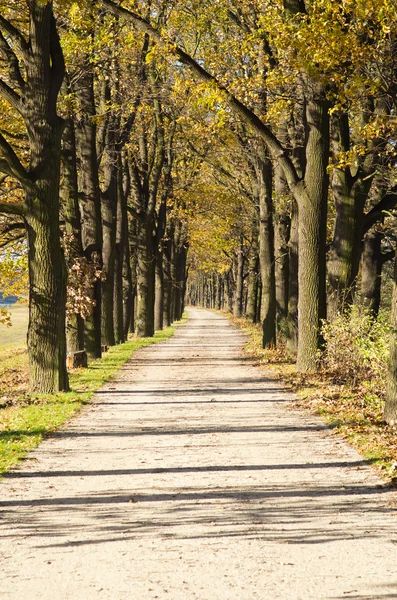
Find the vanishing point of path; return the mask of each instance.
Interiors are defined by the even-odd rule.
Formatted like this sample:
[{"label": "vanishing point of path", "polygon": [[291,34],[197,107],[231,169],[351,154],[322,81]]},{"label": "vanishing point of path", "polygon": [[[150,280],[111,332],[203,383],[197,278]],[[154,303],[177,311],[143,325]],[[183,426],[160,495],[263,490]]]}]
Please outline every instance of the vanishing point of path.
[{"label": "vanishing point of path", "polygon": [[225,318],[206,311],[189,309],[190,320],[169,342],[139,351],[113,381],[97,392],[95,404],[82,412],[68,426],[48,440],[0,484],[0,598],[20,600],[175,600],[372,599],[397,598],[397,509],[392,494],[364,461],[315,418],[291,409],[287,404],[292,398],[277,381],[267,377],[240,353],[245,339]]}]

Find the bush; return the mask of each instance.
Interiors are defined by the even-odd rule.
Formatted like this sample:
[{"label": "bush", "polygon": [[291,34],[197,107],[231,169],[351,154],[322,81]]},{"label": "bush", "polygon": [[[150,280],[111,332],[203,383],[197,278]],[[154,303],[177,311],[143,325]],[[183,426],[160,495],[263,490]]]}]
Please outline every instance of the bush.
[{"label": "bush", "polygon": [[354,305],[349,312],[340,314],[330,322],[323,322],[322,333],[326,343],[326,349],[322,360],[324,368],[340,381],[355,385],[365,380],[377,379],[380,383],[385,380],[389,350],[389,337],[391,329],[389,322],[389,316],[385,313],[381,313],[376,320],[364,306]]}]

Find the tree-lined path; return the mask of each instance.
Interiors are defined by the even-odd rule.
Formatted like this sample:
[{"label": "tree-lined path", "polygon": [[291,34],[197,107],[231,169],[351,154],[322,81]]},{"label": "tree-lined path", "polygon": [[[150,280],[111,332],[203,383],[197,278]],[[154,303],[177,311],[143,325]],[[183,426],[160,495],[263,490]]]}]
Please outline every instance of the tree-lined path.
[{"label": "tree-lined path", "polygon": [[245,338],[225,318],[207,311],[190,309],[190,321],[169,342],[139,351],[114,380],[98,392],[95,403],[45,443],[1,483],[0,599],[126,599],[215,600],[354,598],[397,598],[397,509],[394,496],[364,461],[315,418],[296,412],[287,405],[292,398],[272,377],[266,378],[241,352]]}]

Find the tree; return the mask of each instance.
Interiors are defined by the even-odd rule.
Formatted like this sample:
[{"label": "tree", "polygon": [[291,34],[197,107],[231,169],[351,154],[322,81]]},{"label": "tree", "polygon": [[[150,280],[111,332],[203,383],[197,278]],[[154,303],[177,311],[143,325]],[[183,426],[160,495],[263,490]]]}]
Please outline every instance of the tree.
[{"label": "tree", "polygon": [[22,16],[10,10],[0,18],[0,47],[3,58],[2,69],[3,77],[0,81],[0,94],[23,120],[27,132],[29,155],[26,167],[16,153],[6,135],[0,134],[0,170],[9,177],[18,181],[24,191],[25,199],[20,204],[1,203],[0,212],[16,214],[23,218],[27,228],[29,267],[29,313],[28,346],[32,390],[44,393],[67,389],[65,320],[66,278],[65,262],[60,243],[59,216],[59,196],[61,141],[64,123],[57,113],[57,100],[64,74],[64,62],[51,1],[33,1],[28,2],[28,10],[22,14],[23,22],[28,34],[14,24],[14,18]]}]

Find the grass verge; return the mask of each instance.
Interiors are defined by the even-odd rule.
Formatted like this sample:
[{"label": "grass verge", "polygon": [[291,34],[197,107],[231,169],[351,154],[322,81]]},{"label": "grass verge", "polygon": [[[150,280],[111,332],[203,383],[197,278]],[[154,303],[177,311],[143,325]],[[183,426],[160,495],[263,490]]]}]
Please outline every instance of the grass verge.
[{"label": "grass verge", "polygon": [[[137,349],[167,340],[174,335],[177,326],[186,322],[188,318],[184,316],[180,322],[159,332],[152,338],[132,339],[123,344],[113,347],[100,359],[91,361],[87,369],[78,369],[70,374],[70,392],[47,395],[28,394],[27,389],[27,354],[25,349],[15,350],[13,354],[0,364],[0,384],[6,380],[7,392],[6,400],[0,408],[0,474],[12,468],[46,437],[57,429],[80,410],[83,405],[89,403],[94,393],[118,371]],[[18,374],[17,381],[14,373]],[[18,390],[22,391],[18,397]]]},{"label": "grass verge", "polygon": [[397,427],[386,424],[383,419],[384,387],[370,380],[362,380],[353,386],[338,382],[335,378],[324,370],[314,374],[302,374],[297,372],[294,362],[287,357],[284,347],[273,349],[263,349],[261,344],[262,340],[261,326],[250,323],[247,319],[227,316],[249,336],[245,349],[246,353],[257,361],[258,365],[271,370],[289,389],[297,394],[297,400],[291,403],[291,407],[309,410],[313,413],[321,416],[337,435],[341,436],[356,449],[365,458],[375,465],[383,477],[393,485],[397,485]]}]

